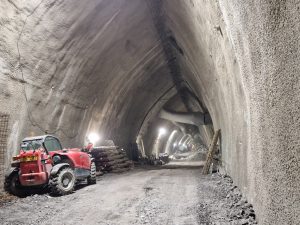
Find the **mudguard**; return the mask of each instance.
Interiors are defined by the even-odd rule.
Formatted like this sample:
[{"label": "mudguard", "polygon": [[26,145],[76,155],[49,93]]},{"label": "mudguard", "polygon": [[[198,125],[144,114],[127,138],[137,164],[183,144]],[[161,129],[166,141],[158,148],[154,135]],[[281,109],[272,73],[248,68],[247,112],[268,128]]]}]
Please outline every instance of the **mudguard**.
[{"label": "mudguard", "polygon": [[69,167],[71,166],[67,163],[62,163],[55,165],[52,169],[50,173],[52,175],[53,175],[57,174],[59,170],[65,167]]},{"label": "mudguard", "polygon": [[5,178],[7,178],[11,176],[14,172],[18,172],[19,170],[19,168],[15,167],[11,167],[10,169],[6,171],[5,176]]}]

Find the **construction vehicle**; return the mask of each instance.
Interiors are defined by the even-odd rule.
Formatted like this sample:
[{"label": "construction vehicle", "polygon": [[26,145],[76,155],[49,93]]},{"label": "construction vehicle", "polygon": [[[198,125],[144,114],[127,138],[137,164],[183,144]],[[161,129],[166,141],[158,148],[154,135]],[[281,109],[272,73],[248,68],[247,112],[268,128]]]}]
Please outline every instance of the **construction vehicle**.
[{"label": "construction vehicle", "polygon": [[77,148],[67,149],[63,149],[60,142],[56,137],[49,135],[43,135],[45,136],[40,136],[25,138],[22,142],[20,152],[17,156],[13,157],[13,160],[10,171],[6,174],[4,187],[7,192],[19,196],[23,196],[27,190],[35,188],[40,189],[45,187],[49,188],[51,193],[57,195],[64,195],[72,193],[77,182],[87,180],[88,184],[96,184],[96,167],[93,159],[88,151],[91,147],[81,149]]}]

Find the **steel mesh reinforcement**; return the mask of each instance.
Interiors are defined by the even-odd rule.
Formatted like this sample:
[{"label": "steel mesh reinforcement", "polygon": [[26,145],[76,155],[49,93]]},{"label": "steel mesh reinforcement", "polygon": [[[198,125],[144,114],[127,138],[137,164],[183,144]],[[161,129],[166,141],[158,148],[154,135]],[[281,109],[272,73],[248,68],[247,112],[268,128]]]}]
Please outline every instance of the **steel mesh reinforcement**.
[{"label": "steel mesh reinforcement", "polygon": [[8,129],[9,117],[9,115],[0,113],[0,191],[3,190],[4,176],[5,171],[4,170],[4,165],[5,161],[4,160],[5,156],[5,152],[7,148]]}]

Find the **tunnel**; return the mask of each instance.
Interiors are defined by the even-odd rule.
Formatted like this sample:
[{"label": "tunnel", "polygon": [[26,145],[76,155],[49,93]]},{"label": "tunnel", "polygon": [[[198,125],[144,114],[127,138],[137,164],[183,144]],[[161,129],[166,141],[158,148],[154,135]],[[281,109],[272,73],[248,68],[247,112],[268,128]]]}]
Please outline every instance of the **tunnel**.
[{"label": "tunnel", "polygon": [[[1,183],[13,157],[19,150],[19,144],[24,137],[51,134],[59,137],[63,145],[68,147],[81,146],[86,142],[86,136],[92,132],[99,134],[102,140],[111,140],[134,157],[133,150],[137,149],[139,155],[148,156],[163,153],[172,153],[177,142],[192,143],[196,140],[208,149],[215,130],[221,129],[220,147],[222,167],[254,207],[260,224],[299,224],[299,216],[299,179],[300,147],[299,143],[300,111],[300,49],[300,29],[299,2],[278,0],[267,1],[191,0],[35,0],[31,1],[5,0],[0,3],[0,145]],[[167,130],[165,136],[159,136],[159,128]]]}]

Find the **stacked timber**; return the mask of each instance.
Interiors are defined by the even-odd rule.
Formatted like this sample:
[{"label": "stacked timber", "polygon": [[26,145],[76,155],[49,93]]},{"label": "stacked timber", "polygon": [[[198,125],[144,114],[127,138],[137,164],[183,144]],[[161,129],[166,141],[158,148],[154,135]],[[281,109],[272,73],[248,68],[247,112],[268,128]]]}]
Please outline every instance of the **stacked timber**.
[{"label": "stacked timber", "polygon": [[98,146],[100,147],[95,147],[91,150],[91,154],[95,160],[96,168],[98,176],[99,175],[103,175],[101,174],[111,172],[115,173],[119,173],[124,172],[129,170],[133,167],[133,163],[128,158],[125,151],[120,149],[116,146]]}]

